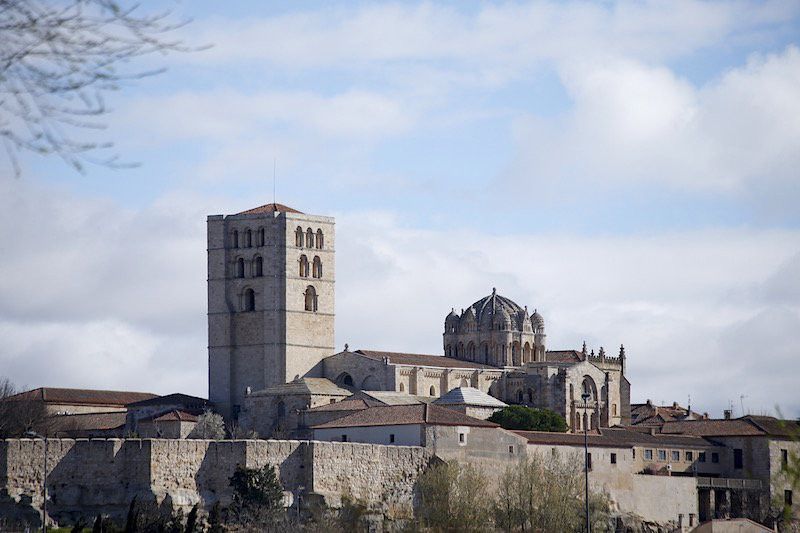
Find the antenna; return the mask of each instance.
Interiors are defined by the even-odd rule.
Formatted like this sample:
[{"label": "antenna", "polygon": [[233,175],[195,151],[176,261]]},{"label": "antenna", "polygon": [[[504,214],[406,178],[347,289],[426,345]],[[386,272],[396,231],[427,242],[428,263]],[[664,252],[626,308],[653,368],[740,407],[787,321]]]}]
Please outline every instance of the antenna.
[{"label": "antenna", "polygon": [[740,395],[740,403],[742,411],[742,416],[745,416],[745,411],[743,402],[743,398],[744,399],[748,397],[745,395]]},{"label": "antenna", "polygon": [[277,204],[276,203],[276,157],[274,157],[273,162],[273,205]]}]

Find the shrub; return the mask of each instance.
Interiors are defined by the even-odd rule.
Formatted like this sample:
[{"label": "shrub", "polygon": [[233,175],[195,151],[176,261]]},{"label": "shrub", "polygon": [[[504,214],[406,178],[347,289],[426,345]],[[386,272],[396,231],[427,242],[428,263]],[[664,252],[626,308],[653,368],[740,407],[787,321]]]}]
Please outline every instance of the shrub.
[{"label": "shrub", "polygon": [[518,430],[541,431],[566,432],[567,428],[565,419],[558,414],[550,410],[544,409],[538,409],[517,405],[512,405],[494,413],[488,420],[498,424],[505,429]]}]

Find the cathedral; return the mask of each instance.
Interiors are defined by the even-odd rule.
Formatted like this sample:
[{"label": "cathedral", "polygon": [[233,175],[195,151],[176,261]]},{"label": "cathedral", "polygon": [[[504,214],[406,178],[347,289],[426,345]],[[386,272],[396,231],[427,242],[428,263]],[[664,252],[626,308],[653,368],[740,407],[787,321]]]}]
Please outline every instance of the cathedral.
[{"label": "cathedral", "polygon": [[335,221],[332,217],[310,215],[274,202],[233,215],[208,216],[208,283],[209,399],[229,421],[252,429],[264,438],[279,431],[302,436],[305,417],[315,414],[311,411],[347,398],[360,397],[383,403],[428,403],[459,387],[474,387],[505,403],[550,409],[563,416],[572,432],[630,423],[630,384],[625,376],[625,352],[622,346],[617,356],[607,356],[603,348],[588,354],[585,344],[581,350],[547,350],[544,317],[493,290],[458,313],[453,308],[444,319],[442,353],[434,355],[390,352],[368,349],[346,349],[334,354]]}]

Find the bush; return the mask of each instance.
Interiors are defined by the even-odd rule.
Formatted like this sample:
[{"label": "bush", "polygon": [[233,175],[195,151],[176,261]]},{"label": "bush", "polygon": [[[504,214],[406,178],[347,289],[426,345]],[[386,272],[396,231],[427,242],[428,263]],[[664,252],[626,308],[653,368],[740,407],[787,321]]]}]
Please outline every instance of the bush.
[{"label": "bush", "polygon": [[490,530],[489,495],[481,490],[486,488],[488,482],[481,471],[469,464],[463,465],[451,460],[452,462],[433,464],[418,479],[419,504],[418,511],[420,525],[438,532],[476,532]]},{"label": "bush", "polygon": [[241,524],[247,524],[252,526],[259,525],[263,526],[271,524],[278,519],[283,510],[283,490],[273,466],[268,464],[259,469],[249,468],[238,466],[230,480],[230,485],[233,489],[233,502],[229,510],[231,521]]},{"label": "bush", "polygon": [[566,432],[567,428],[565,419],[558,414],[550,410],[544,409],[538,409],[516,405],[512,405],[494,413],[488,420],[498,424],[505,429],[516,430],[541,431]]}]

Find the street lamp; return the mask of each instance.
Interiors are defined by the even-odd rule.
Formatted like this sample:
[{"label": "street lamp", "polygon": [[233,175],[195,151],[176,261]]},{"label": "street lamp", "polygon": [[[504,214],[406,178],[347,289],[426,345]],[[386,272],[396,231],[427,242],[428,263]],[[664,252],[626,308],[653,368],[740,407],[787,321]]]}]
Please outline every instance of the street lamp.
[{"label": "street lamp", "polygon": [[[591,533],[590,517],[589,510],[589,489],[588,474],[589,470],[588,449],[588,423],[589,417],[583,421],[584,437],[585,465],[585,508],[586,530],[587,533]],[[586,415],[588,411],[588,402],[590,395],[588,391],[582,393],[581,397],[584,405],[584,415]]]},{"label": "street lamp", "polygon": [[43,499],[42,510],[42,533],[46,533],[47,513],[47,487],[46,483],[47,477],[47,447],[48,445],[47,438],[31,430],[25,431],[25,436],[33,438],[37,438],[43,440],[43,465],[44,469],[43,473],[42,490]]}]

